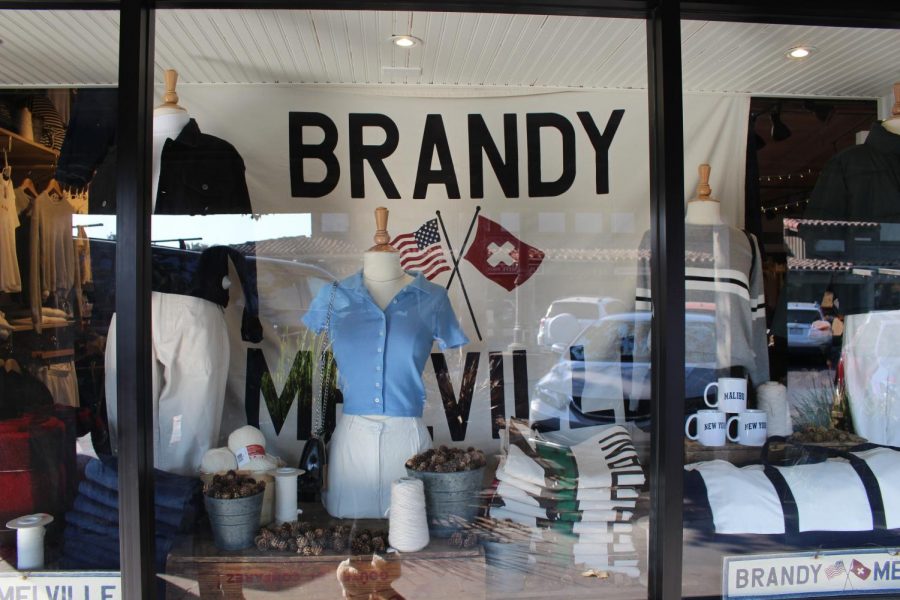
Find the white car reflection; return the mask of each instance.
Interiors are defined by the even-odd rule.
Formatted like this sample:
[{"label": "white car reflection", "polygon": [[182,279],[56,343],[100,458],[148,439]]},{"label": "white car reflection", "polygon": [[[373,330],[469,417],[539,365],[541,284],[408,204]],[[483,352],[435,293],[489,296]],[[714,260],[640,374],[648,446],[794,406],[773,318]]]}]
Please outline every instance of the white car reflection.
[{"label": "white car reflection", "polygon": [[[650,341],[650,312],[616,314],[606,317],[587,329],[562,351],[559,361],[537,383],[531,400],[531,422],[559,419],[573,422],[580,427],[629,420],[644,420],[649,418],[649,402],[640,403],[651,399]],[[686,347],[691,349],[691,361],[685,365],[685,397],[701,396],[705,385],[716,378],[716,351],[715,318],[712,314],[688,312],[686,316]]]}]

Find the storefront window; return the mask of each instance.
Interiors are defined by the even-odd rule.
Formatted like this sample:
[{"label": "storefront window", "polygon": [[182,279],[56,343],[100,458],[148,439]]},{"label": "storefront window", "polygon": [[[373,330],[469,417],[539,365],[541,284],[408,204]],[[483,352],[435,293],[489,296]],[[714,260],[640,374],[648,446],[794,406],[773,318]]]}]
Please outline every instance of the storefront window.
[{"label": "storefront window", "polygon": [[0,12],[0,170],[0,457],[0,597],[34,597],[34,589],[46,590],[47,597],[72,597],[73,576],[92,573],[79,581],[99,597],[100,588],[114,594],[119,582],[119,516],[116,462],[97,460],[108,455],[115,442],[107,427],[108,398],[104,390],[115,383],[115,375],[104,376],[104,359],[115,300],[116,232],[101,225],[115,220],[115,176],[119,15],[113,11],[48,11],[4,10]]},{"label": "storefront window", "polygon": [[[714,101],[718,109],[695,121],[685,109],[686,211],[686,404],[683,597],[802,597],[896,592],[897,498],[895,491],[900,462],[892,334],[896,311],[894,234],[900,202],[899,104],[892,88],[897,72],[878,62],[874,46],[900,42],[895,31],[685,21],[682,25],[685,107],[701,98]],[[733,114],[731,126],[719,127],[714,116]],[[717,153],[703,148],[704,139],[716,139]],[[710,61],[712,47],[729,60]]]},{"label": "storefront window", "polygon": [[641,20],[414,12],[165,10],[156,13],[157,104],[154,114],[153,319],[157,418],[154,431],[159,498],[168,478],[204,482],[205,515],[164,550],[167,560],[160,572],[171,598],[212,590],[326,597],[393,590],[409,598],[536,595],[558,598],[610,594],[629,599],[646,597],[649,428],[649,320],[633,311],[644,234],[650,227],[645,23]]}]

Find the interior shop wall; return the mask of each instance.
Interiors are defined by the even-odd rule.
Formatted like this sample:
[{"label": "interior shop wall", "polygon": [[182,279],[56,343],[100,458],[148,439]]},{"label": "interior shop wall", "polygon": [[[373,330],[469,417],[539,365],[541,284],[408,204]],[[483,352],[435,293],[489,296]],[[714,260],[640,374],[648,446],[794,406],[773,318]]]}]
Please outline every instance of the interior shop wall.
[{"label": "interior shop wall", "polygon": [[[374,234],[373,208],[383,205],[391,210],[389,229],[392,236],[412,232],[441,213],[449,242],[458,254],[479,206],[481,214],[545,255],[531,278],[510,290],[464,259],[449,292],[453,307],[472,343],[426,365],[427,424],[433,427],[435,441],[491,447],[496,441],[493,419],[521,412],[534,384],[546,374],[559,357],[535,344],[539,323],[553,300],[570,296],[614,297],[632,305],[637,248],[650,224],[647,97],[645,90],[541,93],[507,93],[495,97],[443,90],[398,95],[396,91],[340,87],[179,85],[180,102],[205,132],[229,140],[244,158],[254,213],[309,213],[312,236],[301,255],[291,257],[340,278],[357,270]],[[223,434],[245,422],[248,352],[261,348],[278,394],[282,394],[302,338],[282,335],[305,313],[309,293],[298,280],[287,290],[285,280],[305,277],[279,263],[258,261],[261,313],[266,338],[257,346],[240,341],[240,300],[227,309],[232,348]],[[696,163],[713,164],[712,186],[727,219],[742,226],[745,147],[749,101],[748,97],[698,94],[685,98],[688,198],[697,182]],[[274,423],[261,399],[259,424],[270,440],[271,452],[293,462],[302,448],[295,401],[283,423]],[[384,170],[378,178],[369,163],[354,166],[351,156],[383,144],[397,144],[383,159]],[[482,152],[483,176],[474,175],[469,145],[487,138],[498,148],[496,169]],[[441,393],[435,376],[444,361],[453,390]],[[268,254],[265,231],[248,233],[261,256]],[[492,262],[514,267],[515,255],[510,256],[501,249]],[[446,285],[450,271],[438,275],[433,282]],[[352,140],[353,131],[362,131],[361,139]],[[468,245],[476,240],[477,222]],[[468,305],[459,282],[468,292]]]}]

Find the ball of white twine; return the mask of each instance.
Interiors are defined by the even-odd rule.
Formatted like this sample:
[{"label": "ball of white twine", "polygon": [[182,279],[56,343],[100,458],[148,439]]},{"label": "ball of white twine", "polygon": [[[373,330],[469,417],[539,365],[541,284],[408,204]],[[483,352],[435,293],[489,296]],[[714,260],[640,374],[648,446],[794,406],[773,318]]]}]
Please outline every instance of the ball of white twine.
[{"label": "ball of white twine", "polygon": [[429,539],[423,481],[415,478],[404,477],[392,482],[390,513],[389,511],[389,544],[401,552],[415,552],[423,549],[428,545]]},{"label": "ball of white twine", "polygon": [[767,382],[757,387],[757,406],[767,413],[768,436],[789,436],[793,431],[787,395],[787,388],[782,384],[775,382]]}]

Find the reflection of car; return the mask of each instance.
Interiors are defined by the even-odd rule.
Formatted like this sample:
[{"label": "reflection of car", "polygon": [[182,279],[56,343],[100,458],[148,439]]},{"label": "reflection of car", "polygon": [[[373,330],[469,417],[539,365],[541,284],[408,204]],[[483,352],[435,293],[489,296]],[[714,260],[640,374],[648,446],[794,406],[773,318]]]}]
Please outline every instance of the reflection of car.
[{"label": "reflection of car", "polygon": [[[650,312],[615,314],[604,318],[587,329],[572,342],[551,370],[537,382],[531,405],[531,422],[551,419],[576,420],[583,426],[612,421],[601,416],[599,411],[612,411],[616,420],[645,418],[650,415],[640,412],[641,402],[651,400],[650,343]],[[685,397],[701,396],[705,386],[716,378],[716,350],[715,317],[709,314],[688,312],[686,316],[686,347],[703,350],[691,352],[696,361],[685,365]]]},{"label": "reflection of car", "polygon": [[625,304],[616,298],[606,297],[569,297],[556,300],[549,306],[545,316],[541,319],[537,337],[537,342],[539,346],[549,347],[555,344],[562,344],[566,345],[587,328],[606,316],[621,313],[626,310]]},{"label": "reflection of car", "polygon": [[831,325],[826,321],[818,303],[814,302],[789,302],[787,313],[788,343],[789,348],[819,350],[826,350],[831,347],[832,339]]}]

